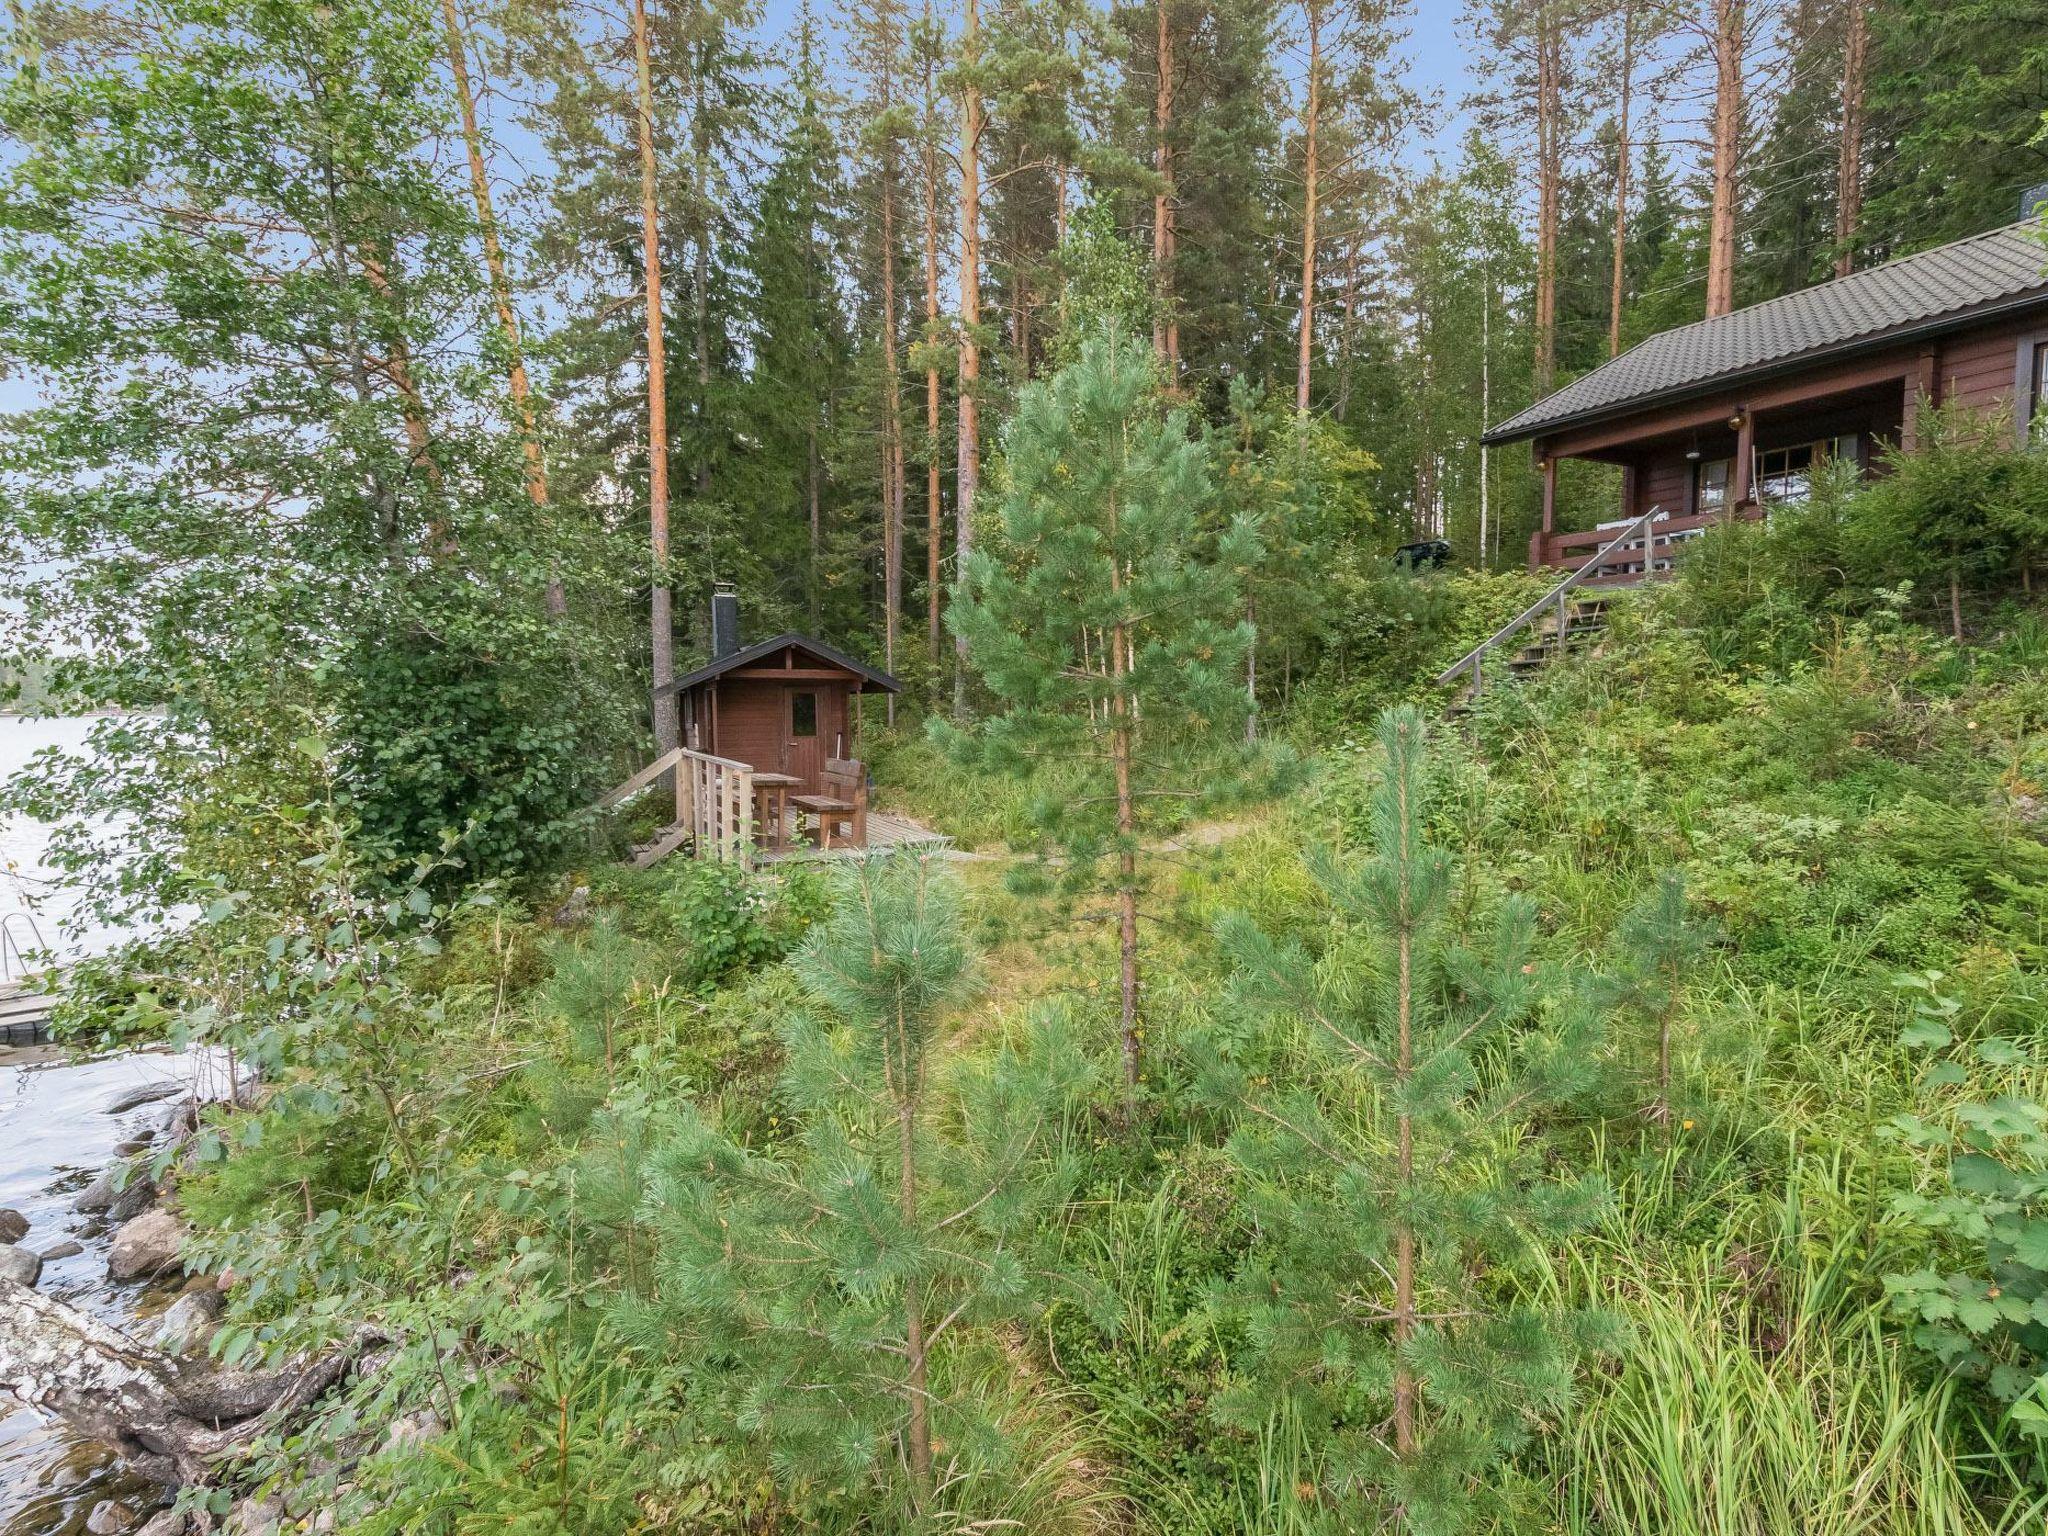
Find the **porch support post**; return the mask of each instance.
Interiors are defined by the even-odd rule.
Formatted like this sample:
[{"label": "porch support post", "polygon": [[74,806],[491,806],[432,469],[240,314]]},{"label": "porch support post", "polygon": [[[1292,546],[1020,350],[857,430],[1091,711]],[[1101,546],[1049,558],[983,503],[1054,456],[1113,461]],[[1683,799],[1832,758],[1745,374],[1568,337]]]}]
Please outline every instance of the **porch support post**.
[{"label": "porch support post", "polygon": [[1741,516],[1754,497],[1753,475],[1755,454],[1755,412],[1745,404],[1740,409],[1737,443],[1730,488],[1730,504],[1735,515]]},{"label": "porch support post", "polygon": [[1542,479],[1541,525],[1530,541],[1529,568],[1532,573],[1542,568],[1548,553],[1547,545],[1550,535],[1554,532],[1557,470],[1557,459],[1539,442],[1535,448]]}]

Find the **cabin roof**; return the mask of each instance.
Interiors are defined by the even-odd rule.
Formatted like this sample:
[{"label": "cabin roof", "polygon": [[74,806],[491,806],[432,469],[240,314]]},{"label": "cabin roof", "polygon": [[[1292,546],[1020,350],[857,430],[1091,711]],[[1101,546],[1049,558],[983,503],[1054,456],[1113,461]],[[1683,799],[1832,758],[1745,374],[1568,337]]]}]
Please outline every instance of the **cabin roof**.
[{"label": "cabin roof", "polygon": [[1608,418],[1736,381],[1793,371],[1808,363],[1962,325],[2010,310],[2048,302],[2048,252],[2042,219],[2033,218],[1921,252],[1729,313],[1658,333],[1484,433],[1485,444],[1513,442],[1556,428]]},{"label": "cabin roof", "polygon": [[833,667],[843,668],[858,679],[860,692],[900,692],[902,684],[891,675],[857,660],[815,638],[796,632],[785,632],[736,651],[689,673],[658,690],[658,694],[680,693],[735,669],[762,660],[785,648],[794,647]]}]

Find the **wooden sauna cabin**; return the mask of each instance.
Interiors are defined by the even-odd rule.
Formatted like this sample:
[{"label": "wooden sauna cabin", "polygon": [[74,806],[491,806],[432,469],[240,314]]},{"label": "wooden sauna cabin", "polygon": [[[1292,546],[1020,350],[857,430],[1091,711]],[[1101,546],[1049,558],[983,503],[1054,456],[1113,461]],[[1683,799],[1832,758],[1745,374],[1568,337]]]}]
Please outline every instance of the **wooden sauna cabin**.
[{"label": "wooden sauna cabin", "polygon": [[744,763],[760,773],[786,774],[800,783],[791,787],[795,796],[825,794],[827,765],[859,758],[857,694],[900,693],[899,681],[810,636],[789,631],[748,646],[740,645],[738,595],[721,589],[712,601],[712,660],[669,686],[680,700],[682,743],[689,750]]}]

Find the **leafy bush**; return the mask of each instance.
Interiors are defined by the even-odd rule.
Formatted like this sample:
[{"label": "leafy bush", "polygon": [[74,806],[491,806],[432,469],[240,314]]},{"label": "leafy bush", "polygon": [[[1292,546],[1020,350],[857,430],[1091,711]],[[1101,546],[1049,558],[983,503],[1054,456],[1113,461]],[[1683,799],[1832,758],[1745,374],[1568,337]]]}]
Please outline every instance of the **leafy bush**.
[{"label": "leafy bush", "polygon": [[1935,1158],[1930,1190],[1905,1191],[1892,1199],[1893,1211],[1930,1240],[1935,1262],[1885,1280],[1894,1311],[1912,1322],[1912,1339],[1957,1374],[1982,1387],[2005,1412],[2007,1424],[2040,1442],[2048,1439],[2048,1109],[2038,1091],[2040,1027],[2048,1018],[2038,1013],[2023,1036],[1981,1033],[1959,1036],[1964,1006],[1936,971],[1899,978],[1914,997],[1913,1014],[1901,1037],[1904,1044],[1933,1058],[1924,1078],[1927,1111],[1894,1117],[1889,1132]]}]

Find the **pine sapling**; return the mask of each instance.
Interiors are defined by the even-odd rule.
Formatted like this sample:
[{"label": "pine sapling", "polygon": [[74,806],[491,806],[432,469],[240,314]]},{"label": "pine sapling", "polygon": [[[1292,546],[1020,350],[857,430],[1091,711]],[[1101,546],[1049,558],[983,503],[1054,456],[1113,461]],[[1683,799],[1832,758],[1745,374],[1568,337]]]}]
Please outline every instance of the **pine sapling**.
[{"label": "pine sapling", "polygon": [[1668,1142],[1674,1117],[1674,1041],[1683,1015],[1688,979],[1710,945],[1711,931],[1693,915],[1687,898],[1683,873],[1673,869],[1625,916],[1617,930],[1622,962],[1606,987],[1609,1005],[1625,1016],[1642,1021],[1649,1035],[1647,1081],[1650,1097],[1640,1110],[1644,1120],[1660,1128]]},{"label": "pine sapling", "polygon": [[820,1012],[787,1022],[777,1107],[795,1121],[788,1140],[766,1148],[743,1145],[694,1107],[655,1158],[646,1221],[658,1247],[653,1298],[628,1319],[681,1370],[694,1392],[724,1395],[709,1417],[767,1453],[795,1497],[803,1487],[850,1489],[867,1506],[877,1490],[899,1487],[912,1511],[928,1511],[943,1472],[952,1509],[1000,1486],[1006,1445],[972,1390],[936,1364],[959,1333],[1026,1314],[1047,1282],[1028,1266],[1023,1244],[1049,1205],[1062,1201],[1076,1174],[1064,1133],[1088,1093],[1086,1068],[1057,1016],[1045,1016],[999,1048],[934,1062],[949,1022],[974,993],[973,958],[962,934],[957,885],[931,857],[899,855],[869,858],[842,873],[833,914],[813,929],[791,962]]},{"label": "pine sapling", "polygon": [[1430,790],[1421,715],[1406,707],[1383,716],[1378,733],[1387,766],[1372,801],[1373,857],[1357,863],[1314,850],[1309,866],[1329,906],[1329,947],[1319,955],[1269,936],[1242,915],[1225,919],[1219,934],[1237,972],[1230,1011],[1203,1048],[1203,1088],[1238,1117],[1228,1148],[1242,1174],[1258,1237],[1224,1303],[1244,1321],[1251,1369],[1216,1405],[1227,1422],[1253,1429],[1285,1409],[1327,1436],[1321,1481],[1354,1529],[1389,1520],[1405,1531],[1444,1533],[1469,1529],[1482,1475],[1571,1399],[1577,1354],[1605,1331],[1598,1316],[1537,1304],[1530,1288],[1487,1278],[1591,1219],[1602,1201],[1594,1181],[1557,1173],[1531,1130],[1537,1117],[1582,1092],[1591,1079],[1593,1011],[1569,1008],[1542,1019],[1543,983],[1532,955],[1535,916],[1526,901],[1510,900],[1484,943],[1468,948],[1443,930],[1455,874],[1450,856],[1426,842]]},{"label": "pine sapling", "polygon": [[1008,773],[1045,775],[1053,784],[1036,802],[1039,827],[1065,890],[1113,895],[1119,939],[1121,1057],[1126,1090],[1134,1094],[1141,1075],[1141,915],[1144,837],[1162,803],[1186,812],[1244,791],[1253,781],[1244,734],[1246,700],[1240,681],[1251,629],[1239,619],[1238,573],[1257,553],[1250,521],[1237,518],[1210,539],[1201,535],[1214,495],[1207,445],[1192,436],[1183,414],[1164,410],[1151,353],[1113,327],[1083,344],[1076,361],[1022,391],[1005,440],[1009,484],[1000,521],[969,558],[949,614],[997,711],[972,732],[936,721],[934,731],[955,755]]}]

